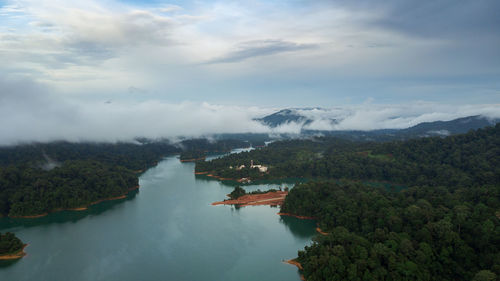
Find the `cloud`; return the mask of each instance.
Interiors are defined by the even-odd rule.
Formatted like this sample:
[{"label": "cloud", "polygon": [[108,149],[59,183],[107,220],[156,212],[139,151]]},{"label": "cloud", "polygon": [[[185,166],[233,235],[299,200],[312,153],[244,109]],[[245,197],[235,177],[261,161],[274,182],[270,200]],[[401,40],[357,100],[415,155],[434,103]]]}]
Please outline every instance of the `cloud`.
[{"label": "cloud", "polygon": [[266,56],[287,52],[291,52],[314,48],[318,46],[314,44],[301,44],[280,40],[268,39],[266,40],[258,40],[243,42],[237,45],[236,49],[221,57],[209,61],[209,63],[231,63],[238,62],[255,57]]},{"label": "cloud", "polygon": [[62,140],[75,141],[130,141],[137,137],[160,138],[195,137],[217,133],[258,132],[265,132],[269,131],[263,125],[253,120],[254,117],[267,113],[269,110],[254,107],[246,107],[214,105],[209,103],[187,102],[175,104],[158,101],[132,102],[116,102],[108,103],[67,99],[59,95],[50,94],[50,90],[38,83],[25,80],[10,80],[0,79],[0,137],[0,144],[4,145],[22,142]]},{"label": "cloud", "polygon": [[[188,1],[178,2],[178,6],[161,4],[157,1],[120,1],[6,0],[0,6],[0,75],[28,79],[49,85],[60,95],[98,103],[111,99],[113,103],[154,100],[166,103],[179,103],[186,99],[201,103],[208,100],[211,104],[249,104],[263,106],[333,106],[345,103],[360,103],[369,96],[382,103],[407,103],[414,100],[422,100],[457,104],[497,102],[499,97],[500,49],[499,19],[496,15],[498,0],[460,1],[446,0],[429,3],[415,0],[353,1]],[[126,90],[130,85],[138,89],[147,89],[147,93],[136,95]],[[321,127],[329,126],[328,120],[315,122],[314,126]]]},{"label": "cloud", "polygon": [[[271,129],[253,119],[273,113],[278,109],[269,108],[211,104],[206,102],[192,102],[170,103],[154,100],[148,100],[143,102],[131,101],[104,102],[88,101],[61,96],[42,84],[25,79],[19,80],[0,78],[0,145],[16,144],[20,142],[64,140],[73,141],[131,141],[137,137],[159,138],[198,137],[221,133],[241,133],[298,134],[304,124],[292,122]],[[315,130],[367,130],[389,128],[405,128],[423,122],[442,120],[449,120],[460,117],[481,114],[494,118],[500,118],[500,105],[473,105],[455,106],[423,102],[400,105],[384,105],[369,103],[356,106],[349,106],[326,109],[321,108],[305,109],[293,109],[298,113],[314,121],[304,127]]]}]

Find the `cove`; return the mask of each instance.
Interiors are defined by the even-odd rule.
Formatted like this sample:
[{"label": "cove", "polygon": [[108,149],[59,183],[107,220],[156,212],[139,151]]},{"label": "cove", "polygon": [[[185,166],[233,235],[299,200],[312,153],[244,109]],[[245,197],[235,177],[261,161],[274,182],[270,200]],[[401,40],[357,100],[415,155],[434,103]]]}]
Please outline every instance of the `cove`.
[{"label": "cove", "polygon": [[[315,234],[315,221],[277,216],[279,209],[268,206],[256,206],[237,208],[230,206],[211,206],[212,202],[221,201],[234,188],[221,182],[194,177],[194,163],[182,163],[175,157],[169,157],[140,176],[140,190],[131,193],[126,199],[103,202],[83,211],[64,211],[50,214],[43,218],[27,219],[0,218],[0,232],[12,231],[29,246],[25,250],[27,256],[17,261],[1,261],[0,266],[0,280],[174,280],[178,281],[223,280],[301,280],[296,267],[281,262],[296,257],[298,250],[311,243],[311,239]],[[244,186],[247,191],[283,187],[283,183]]]}]

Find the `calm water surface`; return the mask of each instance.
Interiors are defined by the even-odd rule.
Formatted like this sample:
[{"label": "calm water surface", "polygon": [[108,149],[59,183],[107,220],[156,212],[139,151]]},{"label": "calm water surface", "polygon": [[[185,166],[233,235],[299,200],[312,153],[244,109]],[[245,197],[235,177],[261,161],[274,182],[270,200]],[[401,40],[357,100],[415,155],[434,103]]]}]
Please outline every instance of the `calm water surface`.
[{"label": "calm water surface", "polygon": [[[86,211],[77,212],[65,211],[37,219],[0,219],[0,232],[11,231],[30,245],[26,248],[27,256],[19,261],[0,262],[0,280],[165,280],[184,281],[264,280],[281,281],[300,280],[297,269],[293,266],[282,263],[282,260],[296,257],[298,250],[309,244],[315,233],[315,222],[276,215],[279,209],[266,206],[245,207],[237,209],[231,206],[211,206],[210,203],[224,199],[226,194],[232,191],[232,187],[210,179],[194,178],[194,163],[180,163],[176,157],[169,157],[139,177],[141,189],[122,200],[105,202],[91,207]],[[248,190],[276,188],[275,185],[244,186]]]}]

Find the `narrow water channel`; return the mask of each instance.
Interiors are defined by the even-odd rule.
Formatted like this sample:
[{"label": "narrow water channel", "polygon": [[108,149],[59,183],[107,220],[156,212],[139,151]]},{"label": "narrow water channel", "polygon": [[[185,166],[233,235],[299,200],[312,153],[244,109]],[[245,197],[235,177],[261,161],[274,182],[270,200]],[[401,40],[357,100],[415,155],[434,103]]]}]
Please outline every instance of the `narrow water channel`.
[{"label": "narrow water channel", "polygon": [[[64,211],[37,219],[0,218],[0,232],[11,231],[30,245],[26,248],[27,256],[17,261],[4,261],[0,263],[0,280],[144,280],[207,281],[258,280],[281,281],[300,280],[297,269],[293,266],[282,263],[282,260],[296,257],[298,250],[309,244],[315,233],[315,222],[276,215],[279,209],[266,206],[243,207],[238,209],[231,206],[210,206],[212,202],[223,200],[232,187],[210,179],[194,178],[194,163],[182,163],[175,157],[169,157],[140,176],[140,190],[129,195],[127,199],[105,202],[91,207],[86,211]],[[247,190],[277,188],[274,184],[247,186]]]}]

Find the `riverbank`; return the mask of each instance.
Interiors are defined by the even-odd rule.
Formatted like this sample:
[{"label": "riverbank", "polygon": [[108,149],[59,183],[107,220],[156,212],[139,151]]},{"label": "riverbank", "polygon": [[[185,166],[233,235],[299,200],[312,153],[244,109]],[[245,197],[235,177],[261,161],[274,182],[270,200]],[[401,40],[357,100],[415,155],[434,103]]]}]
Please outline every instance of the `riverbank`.
[{"label": "riverbank", "polygon": [[46,216],[50,213],[58,212],[63,211],[82,211],[86,210],[91,206],[106,201],[118,200],[127,198],[128,193],[132,192],[131,191],[139,189],[140,185],[133,187],[128,189],[126,193],[119,196],[105,198],[98,200],[92,202],[87,205],[79,207],[71,208],[58,208],[51,211],[40,214],[35,215],[19,216],[10,216],[8,217],[14,218],[18,218],[29,219],[38,218]]},{"label": "riverbank", "polygon": [[249,194],[242,196],[237,199],[231,200],[226,200],[212,203],[212,205],[230,205],[247,206],[266,205],[270,205],[274,206],[278,205],[282,205],[288,192],[286,191],[273,191],[275,192],[270,192],[259,194]]},{"label": "riverbank", "polygon": [[196,158],[184,159],[180,159],[180,162],[194,162],[204,160],[207,158],[205,157],[199,157],[201,158]]},{"label": "riverbank", "polygon": [[301,219],[307,219],[316,220],[316,218],[312,217],[304,216],[296,215],[288,213],[282,213],[281,212],[277,213],[278,215],[283,216],[289,216]]},{"label": "riverbank", "polygon": [[[303,270],[303,268],[300,262],[299,262],[295,259],[290,259],[292,260],[287,260],[283,262],[285,263],[296,266],[299,270]],[[306,280],[303,274],[300,274],[300,276],[301,280],[305,281]]]},{"label": "riverbank", "polygon": [[238,181],[238,179],[231,178],[227,178],[221,177],[211,174],[208,172],[195,172],[195,175],[204,175],[208,177],[214,178],[221,181]]},{"label": "riverbank", "polygon": [[[294,217],[300,219],[317,220],[317,219],[313,217],[303,216],[296,215],[288,213],[277,213],[278,215],[283,216],[289,216]],[[319,227],[319,223],[317,223],[316,232],[324,236],[330,235],[329,234],[329,233],[324,231]]]},{"label": "riverbank", "polygon": [[22,258],[22,257],[26,256],[26,252],[25,254],[24,250],[28,245],[29,244],[25,244],[18,252],[10,254],[4,255],[0,255],[0,260],[13,260]]}]

